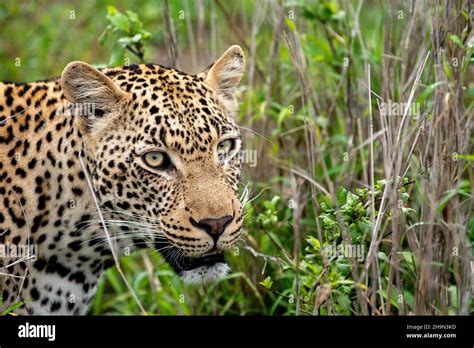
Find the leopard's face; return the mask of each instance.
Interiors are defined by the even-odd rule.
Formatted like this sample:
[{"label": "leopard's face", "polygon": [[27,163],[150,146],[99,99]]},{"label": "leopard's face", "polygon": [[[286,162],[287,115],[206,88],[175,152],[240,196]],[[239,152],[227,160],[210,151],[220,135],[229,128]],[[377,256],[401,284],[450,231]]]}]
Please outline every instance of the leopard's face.
[{"label": "leopard's face", "polygon": [[244,66],[243,51],[237,46],[233,46],[209,69],[198,75],[191,75],[153,65],[133,66],[119,72],[110,71],[105,75],[83,63],[71,63],[63,73],[61,83],[66,96],[72,103],[89,103],[96,110],[93,118],[78,117],[76,122],[85,140],[93,185],[105,213],[121,227],[113,233],[121,247],[155,247],[184,279],[191,282],[203,282],[218,278],[228,271],[223,253],[238,241],[242,227],[242,209],[238,192],[238,183],[241,167],[241,141],[238,127],[234,120],[236,104],[233,90],[242,77]]}]

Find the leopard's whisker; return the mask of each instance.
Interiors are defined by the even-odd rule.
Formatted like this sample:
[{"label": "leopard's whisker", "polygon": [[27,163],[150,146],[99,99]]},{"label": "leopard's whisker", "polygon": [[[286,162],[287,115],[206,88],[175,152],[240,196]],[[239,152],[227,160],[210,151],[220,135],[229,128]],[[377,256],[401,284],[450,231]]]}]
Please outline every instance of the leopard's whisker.
[{"label": "leopard's whisker", "polygon": [[150,217],[142,215],[124,211],[120,210],[105,209],[104,211],[108,212],[112,214],[120,214],[136,218],[143,220],[154,221],[158,222],[161,221],[157,218]]},{"label": "leopard's whisker", "polygon": [[[150,236],[147,234],[143,232],[137,232],[137,230],[132,230],[134,231],[122,231],[118,233],[114,234],[111,235],[111,239],[116,239],[116,240],[120,239],[129,238],[149,238]],[[89,242],[103,239],[107,239],[105,235],[100,235],[90,239],[85,240],[81,245]],[[151,236],[150,241],[157,240],[163,240],[167,241],[166,237],[164,237],[164,235],[157,234],[152,236]],[[94,246],[95,246],[100,243],[95,243]]]},{"label": "leopard's whisker", "polygon": [[[139,234],[137,235],[129,233],[125,233],[127,234],[112,235],[111,238],[116,240],[128,238],[139,238],[147,236],[145,235],[141,235]],[[99,236],[97,237],[85,240],[80,244],[82,245],[93,241],[102,240],[107,237],[105,236]],[[98,245],[100,243],[94,243],[93,247],[94,246]]]}]

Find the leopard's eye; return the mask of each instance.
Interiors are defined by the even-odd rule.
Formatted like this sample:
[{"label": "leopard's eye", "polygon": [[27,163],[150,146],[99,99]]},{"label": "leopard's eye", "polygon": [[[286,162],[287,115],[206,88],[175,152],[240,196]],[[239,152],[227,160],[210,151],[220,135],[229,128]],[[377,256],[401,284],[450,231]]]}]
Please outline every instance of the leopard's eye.
[{"label": "leopard's eye", "polygon": [[217,147],[217,152],[219,157],[224,156],[230,153],[235,148],[236,144],[236,143],[235,139],[227,139],[220,142]]},{"label": "leopard's eye", "polygon": [[157,151],[152,151],[142,155],[142,158],[145,163],[145,164],[154,169],[164,170],[171,166],[171,161],[169,157],[166,153]]}]

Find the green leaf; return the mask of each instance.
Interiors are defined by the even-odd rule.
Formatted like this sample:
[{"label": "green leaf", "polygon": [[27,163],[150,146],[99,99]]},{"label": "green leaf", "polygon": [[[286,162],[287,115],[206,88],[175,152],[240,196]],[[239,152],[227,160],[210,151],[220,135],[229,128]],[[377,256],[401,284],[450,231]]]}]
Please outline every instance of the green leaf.
[{"label": "green leaf", "polygon": [[[413,308],[414,306],[414,298],[412,293],[411,293],[407,290],[403,290],[403,294],[405,302],[408,306],[409,308]],[[454,303],[456,303],[455,301]]]},{"label": "green leaf", "polygon": [[135,22],[137,22],[141,24],[141,21],[140,21],[138,16],[137,13],[133,12],[134,11],[127,10],[126,13],[127,15],[130,19],[131,20]]},{"label": "green leaf", "polygon": [[258,283],[268,289],[272,289],[271,288],[273,284],[273,280],[272,282],[271,277],[267,277],[264,281]]},{"label": "green leaf", "polygon": [[371,224],[368,220],[364,219],[361,219],[361,220],[357,222],[357,224],[359,231],[363,234],[367,233],[371,231]]},{"label": "green leaf", "polygon": [[351,307],[351,301],[348,297],[341,294],[341,295],[338,296],[337,299],[338,304],[340,305],[342,310],[347,311],[349,311]]},{"label": "green leaf", "polygon": [[359,201],[359,197],[355,195],[351,192],[349,191],[347,194],[347,203],[348,205],[352,205],[358,202]]},{"label": "green leaf", "polygon": [[292,32],[295,32],[296,31],[296,27],[294,22],[292,22],[294,21],[288,18],[286,18],[285,21],[287,25]]},{"label": "green leaf", "polygon": [[449,37],[451,41],[458,45],[459,47],[464,48],[464,45],[462,43],[460,38],[456,35],[450,35]]},{"label": "green leaf", "polygon": [[108,14],[113,15],[117,13],[118,11],[114,6],[110,5],[108,6],[107,7],[107,12]]},{"label": "green leaf", "polygon": [[411,214],[415,214],[417,212],[414,209],[410,208],[408,208],[402,207],[402,213],[407,215]]},{"label": "green leaf", "polygon": [[433,93],[436,88],[437,87],[441,85],[447,83],[444,81],[437,81],[427,87],[420,95],[417,100],[419,104],[423,104]]},{"label": "green leaf", "polygon": [[140,30],[140,32],[143,38],[143,40],[147,40],[149,39],[151,35],[150,32],[149,32],[145,30]]},{"label": "green leaf", "polygon": [[319,251],[321,246],[320,245],[320,241],[316,238],[312,236],[309,236],[307,239],[307,241],[315,251]]},{"label": "green leaf", "polygon": [[111,31],[112,31],[113,27],[110,25],[108,25],[105,29],[100,36],[98,40],[101,46],[103,46],[104,45],[107,38]]},{"label": "green leaf", "polygon": [[130,27],[130,22],[128,17],[123,14],[119,12],[116,13],[107,15],[107,19],[111,22],[111,24],[125,33],[129,33]]},{"label": "green leaf", "polygon": [[332,18],[334,20],[340,20],[344,19],[346,15],[345,11],[341,10],[337,11],[334,15],[333,13]]},{"label": "green leaf", "polygon": [[340,207],[346,203],[346,199],[348,191],[343,187],[341,187],[337,189],[336,198],[337,196],[337,202]]},{"label": "green leaf", "polygon": [[116,42],[118,43],[124,47],[125,47],[128,45],[130,45],[139,42],[142,38],[142,34],[137,34],[132,37],[122,37]]},{"label": "green leaf", "polygon": [[109,62],[109,66],[112,66],[123,65],[125,52],[125,48],[119,44],[115,44],[112,49]]},{"label": "green leaf", "polygon": [[378,254],[378,258],[383,261],[388,262],[389,262],[388,256],[383,252],[380,252],[379,250]]},{"label": "green leaf", "polygon": [[468,190],[470,186],[469,181],[464,181],[464,179],[458,189],[451,189],[444,193],[444,196],[439,205],[437,209],[438,214],[439,213],[440,215],[446,206],[455,195],[459,194],[460,196],[464,196],[469,197],[470,193],[466,192],[466,184],[467,186]]}]

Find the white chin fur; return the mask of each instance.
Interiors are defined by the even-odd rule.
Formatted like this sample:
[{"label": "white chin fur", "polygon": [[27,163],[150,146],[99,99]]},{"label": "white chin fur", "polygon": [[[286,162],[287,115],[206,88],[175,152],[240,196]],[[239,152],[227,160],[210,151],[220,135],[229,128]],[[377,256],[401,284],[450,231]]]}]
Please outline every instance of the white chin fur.
[{"label": "white chin fur", "polygon": [[227,275],[231,268],[225,263],[220,262],[213,265],[209,266],[208,265],[195,268],[195,269],[183,271],[181,274],[181,276],[185,283],[192,284],[203,284],[217,281],[226,275]]}]

